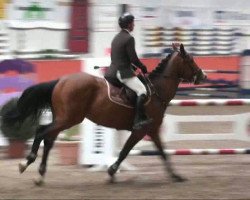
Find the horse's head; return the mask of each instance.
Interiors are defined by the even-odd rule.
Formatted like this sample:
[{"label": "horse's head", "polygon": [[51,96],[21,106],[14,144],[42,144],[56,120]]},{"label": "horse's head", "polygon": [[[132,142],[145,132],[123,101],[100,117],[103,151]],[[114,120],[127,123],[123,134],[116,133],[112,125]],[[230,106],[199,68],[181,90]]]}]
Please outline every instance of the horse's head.
[{"label": "horse's head", "polygon": [[174,51],[161,61],[155,69],[149,74],[149,78],[152,79],[157,79],[160,77],[169,78],[182,81],[183,82],[188,82],[196,84],[198,84],[203,81],[207,78],[206,74],[200,69],[194,60],[192,56],[185,51],[183,44],[179,45],[178,43],[173,43],[173,49]]},{"label": "horse's head", "polygon": [[176,55],[173,55],[173,65],[176,65],[177,73],[178,78],[181,79],[182,82],[188,82],[196,84],[200,84],[200,82],[204,81],[207,77],[205,73],[203,72],[201,68],[199,68],[195,61],[194,62],[193,56],[186,52],[183,44],[180,44],[180,50],[177,49],[176,44],[174,44],[173,47],[174,50],[177,51]]}]

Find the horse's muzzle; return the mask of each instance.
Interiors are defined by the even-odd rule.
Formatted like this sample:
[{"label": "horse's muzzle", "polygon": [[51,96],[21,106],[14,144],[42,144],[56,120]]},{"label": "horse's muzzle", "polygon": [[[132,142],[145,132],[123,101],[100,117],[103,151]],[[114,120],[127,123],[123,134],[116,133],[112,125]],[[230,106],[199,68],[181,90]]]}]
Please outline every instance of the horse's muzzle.
[{"label": "horse's muzzle", "polygon": [[207,75],[206,74],[203,70],[199,70],[199,71],[196,75],[194,79],[194,83],[195,85],[199,84],[207,79]]}]

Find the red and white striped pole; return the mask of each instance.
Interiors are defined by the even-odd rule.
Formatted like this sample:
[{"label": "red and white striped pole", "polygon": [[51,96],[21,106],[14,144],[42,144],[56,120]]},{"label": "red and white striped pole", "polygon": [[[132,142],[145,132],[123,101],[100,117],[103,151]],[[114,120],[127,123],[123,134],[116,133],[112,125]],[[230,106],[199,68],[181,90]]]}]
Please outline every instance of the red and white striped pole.
[{"label": "red and white striped pole", "polygon": [[[222,155],[241,154],[250,154],[250,149],[246,149],[239,148],[235,149],[168,149],[164,150],[165,153],[169,155]],[[135,155],[148,156],[159,155],[161,154],[157,151],[149,150],[131,150],[130,153],[130,155]]]},{"label": "red and white striped pole", "polygon": [[228,106],[237,106],[250,105],[250,99],[192,99],[188,100],[172,100],[169,104],[169,106],[223,106],[221,105]]}]

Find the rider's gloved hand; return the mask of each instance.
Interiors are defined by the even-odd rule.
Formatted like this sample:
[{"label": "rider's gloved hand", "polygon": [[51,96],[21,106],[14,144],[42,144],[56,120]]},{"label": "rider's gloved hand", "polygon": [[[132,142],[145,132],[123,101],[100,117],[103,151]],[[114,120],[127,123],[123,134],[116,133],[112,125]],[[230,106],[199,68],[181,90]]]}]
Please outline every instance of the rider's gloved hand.
[{"label": "rider's gloved hand", "polygon": [[145,65],[141,65],[143,66],[140,66],[141,71],[145,74],[147,73],[147,69]]}]

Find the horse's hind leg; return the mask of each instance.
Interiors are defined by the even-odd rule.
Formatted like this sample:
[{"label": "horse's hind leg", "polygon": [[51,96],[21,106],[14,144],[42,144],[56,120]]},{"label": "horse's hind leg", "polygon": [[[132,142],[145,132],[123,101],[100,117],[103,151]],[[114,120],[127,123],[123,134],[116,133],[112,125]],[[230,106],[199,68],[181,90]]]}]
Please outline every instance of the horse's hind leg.
[{"label": "horse's hind leg", "polygon": [[38,179],[36,181],[35,179],[35,184],[38,185],[38,186],[43,184],[44,183],[44,179],[46,171],[48,156],[50,151],[53,146],[55,140],[58,134],[55,134],[51,135],[45,135],[44,142],[44,147],[43,152],[42,161],[39,168],[39,173],[40,175]]},{"label": "horse's hind leg", "polygon": [[121,163],[127,156],[132,148],[146,135],[145,132],[146,131],[133,131],[130,136],[127,140],[121,151],[117,160],[117,161],[108,168],[108,174],[109,174],[111,178],[111,182],[115,181],[114,180],[114,176],[118,169]]},{"label": "horse's hind leg", "polygon": [[44,136],[44,149],[42,157],[42,161],[39,167],[39,174],[40,174],[39,178],[35,180],[35,184],[39,186],[43,184],[47,166],[47,162],[50,150],[51,150],[58,135],[60,131],[67,129],[65,128],[69,128],[74,124],[70,125],[65,121],[61,121],[60,123],[55,121],[48,129],[47,128],[43,134]]},{"label": "horse's hind leg", "polygon": [[185,181],[186,179],[175,173],[171,163],[170,160],[169,155],[167,155],[164,151],[163,146],[159,135],[158,133],[156,134],[152,134],[150,135],[152,140],[159,151],[161,156],[164,161],[164,163],[166,167],[166,169],[171,178],[175,181],[180,182]]},{"label": "horse's hind leg", "polygon": [[34,162],[37,156],[37,153],[39,149],[41,141],[43,140],[43,134],[42,134],[50,125],[50,124],[48,125],[42,125],[37,128],[34,140],[32,146],[30,154],[26,157],[26,161],[21,161],[23,162],[19,163],[19,172],[22,173],[23,173],[30,164]]}]

